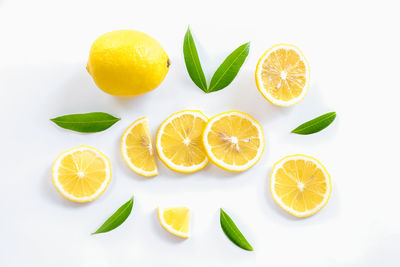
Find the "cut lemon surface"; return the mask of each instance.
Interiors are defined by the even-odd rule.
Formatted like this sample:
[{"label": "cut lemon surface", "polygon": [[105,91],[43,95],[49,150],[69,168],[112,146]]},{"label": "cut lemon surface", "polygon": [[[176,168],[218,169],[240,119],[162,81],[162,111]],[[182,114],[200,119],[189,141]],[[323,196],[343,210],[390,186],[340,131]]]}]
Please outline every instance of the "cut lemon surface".
[{"label": "cut lemon surface", "polygon": [[152,145],[151,138],[149,132],[148,121],[149,120],[145,117],[139,119],[134,122],[127,128],[122,137],[121,144],[121,150],[122,156],[125,161],[130,168],[135,172],[146,177],[150,177],[154,176],[158,174],[155,158],[154,150]]},{"label": "cut lemon surface", "polygon": [[220,167],[226,170],[239,172],[247,170],[255,164],[260,158],[263,152],[265,144],[264,137],[261,125],[249,115],[238,111],[230,111],[218,115],[210,119],[205,128],[203,135],[203,141],[206,152],[211,161]]},{"label": "cut lemon surface", "polygon": [[105,190],[111,179],[111,166],[107,157],[98,150],[88,146],[79,146],[62,153],[58,157],[54,163],[52,170],[52,179],[54,185],[60,194],[71,201],[82,202],[89,202],[99,197]]},{"label": "cut lemon surface", "polygon": [[267,100],[276,105],[283,106],[291,106],[301,101],[307,92],[309,86],[310,76],[310,72],[308,63],[300,50],[296,46],[285,44],[280,44],[274,46],[265,52],[257,64],[255,76],[258,89]]},{"label": "cut lemon surface", "polygon": [[185,207],[180,207],[166,208],[158,207],[158,216],[161,226],[169,232],[177,236],[184,238],[188,238],[190,235],[190,230],[189,226],[190,220],[190,210]]},{"label": "cut lemon surface", "polygon": [[158,131],[156,141],[156,146],[159,157],[169,168],[175,171],[186,173],[191,173],[199,170],[205,167],[208,161],[207,156],[202,145],[201,136],[208,119],[204,114],[199,111],[189,110],[185,110],[172,115],[163,122]]},{"label": "cut lemon surface", "polygon": [[270,187],[274,201],[285,210],[297,217],[306,217],[314,214],[321,210],[327,203],[331,193],[331,181],[328,173],[322,164],[315,159],[311,157],[303,155],[293,155],[282,159],[274,165],[271,176]]}]

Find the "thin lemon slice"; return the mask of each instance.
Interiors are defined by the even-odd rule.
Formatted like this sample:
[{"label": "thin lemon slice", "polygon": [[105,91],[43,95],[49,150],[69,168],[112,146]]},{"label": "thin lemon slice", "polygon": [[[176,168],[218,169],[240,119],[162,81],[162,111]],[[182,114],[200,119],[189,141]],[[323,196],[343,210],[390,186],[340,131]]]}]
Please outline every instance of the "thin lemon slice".
[{"label": "thin lemon slice", "polygon": [[311,157],[303,155],[295,155],[285,157],[275,164],[271,174],[270,187],[274,201],[285,210],[297,217],[305,217],[313,215],[322,209],[327,203],[331,193],[331,181],[328,173],[322,164],[315,159]]},{"label": "thin lemon slice", "polygon": [[291,106],[301,101],[306,94],[309,86],[310,76],[309,64],[299,49],[292,45],[284,44],[280,44],[274,46],[265,52],[263,56],[259,60],[256,69],[255,77],[258,89],[267,100],[276,105],[283,106]]},{"label": "thin lemon slice", "polygon": [[72,201],[79,202],[88,202],[96,199],[104,192],[111,179],[111,165],[107,157],[98,150],[88,146],[78,146],[60,154],[53,165],[52,172],[52,179],[55,187],[62,196]]},{"label": "thin lemon slice", "polygon": [[258,162],[263,152],[265,144],[264,137],[261,125],[249,115],[238,111],[231,111],[217,115],[209,120],[205,128],[203,135],[203,141],[205,149],[210,160],[218,166],[226,170],[240,172],[248,169]]},{"label": "thin lemon slice", "polygon": [[175,171],[186,173],[191,173],[199,170],[205,167],[208,162],[208,159],[204,150],[201,139],[201,136],[208,119],[204,114],[199,111],[189,110],[185,110],[176,113],[172,115],[163,122],[158,131],[156,141],[156,146],[159,157],[169,168]]},{"label": "thin lemon slice", "polygon": [[189,225],[190,221],[190,210],[186,207],[180,207],[166,208],[158,207],[158,216],[160,223],[164,229],[173,234],[180,237],[185,238],[190,237],[190,229]]},{"label": "thin lemon slice", "polygon": [[150,177],[154,176],[158,174],[155,158],[154,151],[149,132],[148,121],[149,120],[145,117],[139,119],[134,122],[127,128],[122,137],[121,144],[121,150],[122,156],[125,161],[129,167],[131,169],[135,172],[146,177]]}]

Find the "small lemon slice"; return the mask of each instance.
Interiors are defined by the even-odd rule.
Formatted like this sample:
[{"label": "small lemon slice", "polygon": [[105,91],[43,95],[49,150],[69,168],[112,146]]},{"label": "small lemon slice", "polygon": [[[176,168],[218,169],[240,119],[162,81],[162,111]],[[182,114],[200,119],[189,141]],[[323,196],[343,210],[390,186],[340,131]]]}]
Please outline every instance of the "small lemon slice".
[{"label": "small lemon slice", "polygon": [[203,135],[203,141],[205,149],[210,160],[218,166],[226,170],[240,172],[248,169],[258,162],[263,152],[265,144],[264,137],[261,125],[249,115],[238,111],[231,111],[217,115],[209,120],[205,128]]},{"label": "small lemon slice", "polygon": [[310,74],[309,65],[302,53],[298,48],[292,45],[284,44],[280,44],[274,46],[265,52],[263,56],[259,60],[256,69],[255,78],[258,89],[267,100],[276,105],[281,106],[291,106],[301,101],[306,94],[309,86],[310,78]]},{"label": "small lemon slice", "polygon": [[173,114],[162,123],[158,131],[156,141],[156,146],[159,157],[169,168],[175,171],[186,173],[190,173],[195,172],[205,167],[208,162],[208,160],[202,144],[201,137],[203,131],[208,119],[204,114],[199,111],[189,110],[185,110]]},{"label": "small lemon slice", "polygon": [[146,177],[156,176],[158,172],[156,164],[154,151],[149,132],[148,121],[149,120],[145,117],[139,119],[134,122],[127,128],[122,137],[121,144],[121,150],[122,156],[125,161],[129,167],[131,169],[135,172]]},{"label": "small lemon slice", "polygon": [[55,187],[62,196],[72,201],[79,202],[88,202],[96,199],[104,192],[111,179],[111,165],[107,157],[98,150],[88,146],[78,146],[60,154],[53,165],[52,172],[52,179]]},{"label": "small lemon slice", "polygon": [[180,237],[185,238],[190,237],[190,229],[189,225],[190,221],[190,210],[186,207],[180,207],[166,208],[158,207],[158,216],[160,223],[164,229],[173,234]]},{"label": "small lemon slice", "polygon": [[293,215],[299,217],[305,217],[313,215],[322,209],[327,203],[331,193],[331,181],[328,173],[322,164],[315,159],[311,157],[303,155],[294,155],[285,157],[275,164],[271,173],[270,188],[274,199],[279,206]]}]

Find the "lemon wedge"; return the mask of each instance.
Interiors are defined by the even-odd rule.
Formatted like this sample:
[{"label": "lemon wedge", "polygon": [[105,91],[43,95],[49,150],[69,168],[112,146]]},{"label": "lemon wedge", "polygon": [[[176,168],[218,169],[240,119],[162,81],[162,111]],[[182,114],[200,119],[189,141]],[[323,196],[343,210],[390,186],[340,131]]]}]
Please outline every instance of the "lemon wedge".
[{"label": "lemon wedge", "polygon": [[60,154],[53,164],[52,175],[53,184],[62,196],[72,201],[79,202],[88,202],[96,199],[105,191],[111,179],[111,165],[107,157],[98,150],[88,146],[78,146]]},{"label": "lemon wedge", "polygon": [[318,161],[311,157],[303,155],[288,156],[282,159],[275,164],[271,173],[270,188],[274,199],[278,205],[291,214],[298,217],[305,217],[313,215],[322,209],[328,202],[331,192],[331,182],[330,177],[324,166]]},{"label": "lemon wedge", "polygon": [[210,160],[218,166],[226,170],[240,172],[248,169],[258,162],[263,152],[265,144],[264,137],[261,125],[249,115],[238,111],[231,111],[217,115],[209,120],[205,128],[203,135],[203,141],[206,152]]},{"label": "lemon wedge", "polygon": [[158,172],[156,164],[154,151],[149,132],[148,121],[149,120],[145,117],[139,119],[134,122],[127,128],[122,137],[121,144],[121,150],[122,156],[127,165],[135,172],[146,177],[156,176]]},{"label": "lemon wedge", "polygon": [[301,101],[306,94],[309,86],[310,76],[309,64],[300,50],[296,46],[285,44],[280,44],[274,46],[265,52],[263,56],[259,60],[256,69],[255,76],[258,89],[265,98],[272,103],[279,106],[291,106]]},{"label": "lemon wedge", "polygon": [[164,229],[173,234],[180,237],[184,238],[188,238],[190,235],[190,230],[189,226],[190,218],[190,210],[186,207],[180,207],[166,208],[158,207],[158,216],[160,223]]},{"label": "lemon wedge", "polygon": [[184,173],[190,173],[195,172],[205,167],[208,162],[207,156],[202,145],[201,136],[208,119],[204,114],[199,111],[189,110],[185,110],[173,114],[162,123],[157,134],[156,143],[157,152],[161,160],[172,170]]}]

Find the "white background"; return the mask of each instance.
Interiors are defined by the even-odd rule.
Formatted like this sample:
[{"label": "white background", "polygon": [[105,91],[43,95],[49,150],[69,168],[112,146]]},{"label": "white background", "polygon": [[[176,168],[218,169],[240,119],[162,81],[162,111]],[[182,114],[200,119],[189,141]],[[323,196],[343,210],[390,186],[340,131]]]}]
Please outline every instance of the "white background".
[{"label": "white background", "polygon": [[[399,208],[400,173],[398,165],[399,137],[398,126],[400,54],[398,1],[171,1],[84,1],[0,0],[0,112],[1,116],[0,235],[0,266],[56,266],[60,267],[147,266],[399,266],[400,219]],[[202,171],[191,175],[175,174],[158,161],[160,175],[149,180],[132,172],[122,160],[119,147],[121,134],[134,120],[142,116],[149,117],[153,138],[159,125],[169,114],[183,109],[198,109],[211,116],[224,111],[237,110],[249,113],[262,124],[267,142],[265,151],[259,163],[246,172],[238,174],[229,173],[210,164]],[[107,95],[98,89],[85,69],[88,52],[93,41],[102,34],[117,29],[134,29],[143,31],[160,41],[171,58],[172,65],[166,78],[157,90],[137,98],[123,99]],[[328,205],[317,214],[306,219],[296,219],[279,208],[272,199],[268,187],[272,164],[285,156],[297,153],[314,156],[324,164],[331,175],[333,190]],[[278,43],[293,43],[302,50],[311,65],[311,84],[309,92],[302,102],[290,108],[275,107],[264,99],[256,89],[254,73],[257,60],[267,48]],[[82,144],[92,146],[104,152],[111,159],[113,176],[110,186],[101,197],[89,204],[76,204],[62,198],[51,183],[51,165],[59,153]],[[251,40],[250,54],[238,76],[230,86],[216,93],[205,94],[192,83],[185,69],[182,52],[183,37],[189,23],[208,78],[226,56],[239,45]],[[62,114],[102,111],[121,117],[121,121],[105,132],[93,134],[80,134],[59,128],[48,119]],[[182,240],[161,229],[154,210],[159,206],[187,205],[192,210],[192,238]],[[219,207],[228,212],[254,247],[254,252],[243,251],[235,246],[224,236],[219,224]],[[122,226],[107,234],[90,236],[114,210],[129,199],[133,194],[135,198],[133,213]],[[289,132],[301,123],[329,111],[337,111],[337,120],[324,131],[311,136],[294,135]]]}]

